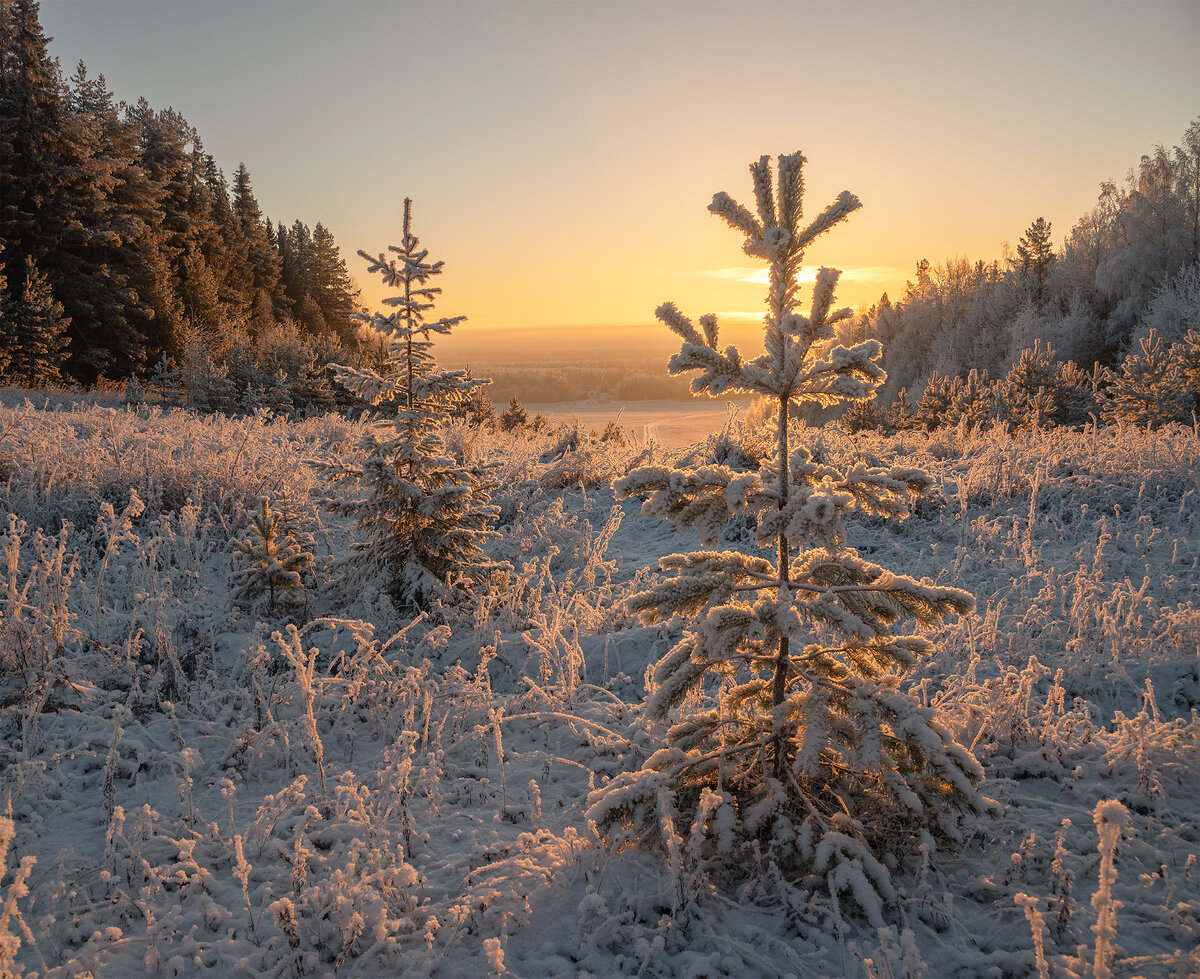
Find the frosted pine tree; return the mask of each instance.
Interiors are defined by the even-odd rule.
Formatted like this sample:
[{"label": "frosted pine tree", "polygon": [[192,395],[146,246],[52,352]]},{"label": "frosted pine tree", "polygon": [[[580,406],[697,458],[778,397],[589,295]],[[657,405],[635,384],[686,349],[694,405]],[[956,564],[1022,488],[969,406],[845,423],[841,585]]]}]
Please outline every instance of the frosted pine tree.
[{"label": "frosted pine tree", "polygon": [[1100,400],[1103,419],[1109,423],[1121,421],[1141,426],[1155,426],[1167,423],[1180,417],[1189,400],[1176,363],[1155,332],[1151,331],[1148,336],[1139,341],[1139,352],[1129,353],[1122,365],[1120,374],[1109,372],[1109,385]]},{"label": "frosted pine tree", "polygon": [[296,608],[305,604],[305,577],[311,574],[314,564],[313,539],[285,518],[283,513],[272,509],[269,500],[264,498],[257,513],[252,518],[246,537],[233,540],[232,550],[235,567],[228,578],[233,602],[243,608],[254,608],[261,600],[266,599],[266,611],[273,615],[282,607]]},{"label": "frosted pine tree", "polygon": [[735,347],[719,348],[717,316],[703,316],[698,327],[669,302],[656,315],[684,341],[669,365],[671,373],[694,372],[693,392],[763,395],[775,404],[776,453],[760,474],[711,464],[697,469],[641,468],[614,484],[619,495],[645,497],[643,512],[698,532],[702,545],[716,546],[725,523],[745,512],[756,517],[758,555],[710,549],[666,556],[659,567],[674,574],[629,599],[644,622],[683,621],[683,638],[652,668],[645,712],[658,746],[639,771],[622,773],[591,796],[589,814],[616,844],[631,839],[664,846],[675,861],[680,845],[675,826],[713,827],[710,845],[745,868],[765,859],[795,879],[823,879],[834,896],[847,889],[872,920],[882,920],[883,904],[896,894],[882,860],[916,851],[923,831],[958,834],[962,816],[985,809],[975,786],[982,769],[934,714],[901,687],[905,671],[932,648],[927,638],[901,630],[906,621],[927,627],[973,606],[969,593],[898,574],[862,558],[847,542],[846,515],[852,511],[903,520],[912,500],[933,488],[925,473],[900,466],[838,468],[798,441],[787,420],[795,407],[824,407],[872,396],[885,379],[875,339],[848,348],[829,341],[833,326],[851,313],[832,309],[838,272],[824,267],[816,275],[810,314],[800,314],[798,277],[805,247],[861,205],[846,191],[806,227],[802,226],[803,155],[779,156],[776,188],[768,156],[751,165],[757,208],[753,212],[720,192],[708,208],[745,236],[745,253],[769,263],[764,355],[745,361]]},{"label": "frosted pine tree", "polygon": [[442,261],[432,262],[411,230],[411,199],[405,199],[402,244],[388,248],[396,257],[358,252],[396,294],[383,300],[393,311],[364,317],[375,330],[387,337],[387,356],[379,370],[337,367],[337,382],[371,404],[387,403],[395,407],[394,415],[376,417],[373,430],[362,439],[363,462],[324,465],[331,479],[353,485],[355,496],[336,505],[337,511],[354,515],[366,539],[355,544],[351,582],[385,575],[388,593],[402,610],[422,609],[443,594],[447,585],[469,587],[482,581],[498,566],[485,557],[481,544],[494,534],[489,528],[498,511],[491,503],[482,468],[457,464],[446,450],[440,430],[450,411],[486,380],[472,379],[466,371],[440,371],[433,356],[431,335],[447,335],[465,316],[426,319],[442,289],[426,284],[442,272]]},{"label": "frosted pine tree", "polygon": [[1034,429],[1046,426],[1054,415],[1058,406],[1056,396],[1059,379],[1059,371],[1053,347],[1036,338],[1033,346],[1023,350],[1000,385],[1006,415],[1010,423],[1017,429]]}]

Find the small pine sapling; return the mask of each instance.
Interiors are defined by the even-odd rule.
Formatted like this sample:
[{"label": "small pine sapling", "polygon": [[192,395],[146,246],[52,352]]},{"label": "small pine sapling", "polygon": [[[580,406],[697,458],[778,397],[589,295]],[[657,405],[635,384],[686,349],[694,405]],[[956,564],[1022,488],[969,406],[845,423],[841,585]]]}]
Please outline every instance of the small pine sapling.
[{"label": "small pine sapling", "polygon": [[644,496],[643,512],[698,532],[702,545],[715,545],[727,523],[742,513],[756,518],[758,555],[711,550],[666,556],[659,566],[674,575],[631,597],[629,606],[649,624],[683,618],[683,639],[651,669],[646,713],[659,744],[638,772],[623,772],[590,796],[589,816],[617,843],[633,838],[671,850],[669,825],[690,825],[706,790],[722,795],[716,821],[729,829],[714,845],[729,858],[753,863],[757,853],[797,880],[823,880],[833,896],[848,890],[869,918],[882,924],[883,903],[896,898],[883,858],[917,851],[925,829],[958,836],[963,816],[984,812],[986,803],[976,789],[982,769],[933,712],[901,687],[905,671],[932,648],[929,640],[897,629],[907,619],[926,627],[974,607],[969,593],[889,571],[862,558],[846,541],[846,516],[850,511],[903,519],[912,501],[933,489],[928,475],[904,466],[839,468],[796,440],[788,419],[793,407],[827,407],[872,396],[884,381],[879,343],[872,339],[848,348],[828,339],[850,310],[831,311],[838,271],[824,268],[817,273],[810,315],[797,312],[801,260],[807,245],[861,205],[846,191],[806,228],[800,226],[804,157],[798,153],[778,158],[778,189],[773,188],[768,156],[752,164],[757,214],[719,192],[709,208],[746,236],[745,252],[770,263],[764,356],[744,361],[735,347],[719,348],[717,318],[707,314],[697,327],[670,302],[656,313],[684,342],[669,364],[672,373],[694,371],[693,392],[756,394],[770,399],[775,409],[776,453],[760,472],[741,472],[716,464],[685,471],[655,466],[640,468],[614,484],[619,496]]},{"label": "small pine sapling", "polygon": [[517,397],[513,396],[509,401],[506,411],[499,416],[499,423],[502,430],[507,432],[526,425],[528,421],[528,413]]},{"label": "small pine sapling", "polygon": [[145,405],[146,399],[146,392],[136,375],[131,375],[127,380],[124,388],[123,403],[127,406],[133,408],[139,408]]},{"label": "small pine sapling", "polygon": [[895,401],[887,410],[886,419],[888,426],[897,431],[902,431],[910,429],[914,426],[916,418],[916,409],[909,397],[907,388],[901,388],[897,394]]},{"label": "small pine sapling", "polygon": [[1169,356],[1175,368],[1181,394],[1181,414],[1183,422],[1195,424],[1200,415],[1200,330],[1189,330],[1182,340],[1171,345]]},{"label": "small pine sapling", "polygon": [[1180,372],[1154,330],[1139,342],[1140,353],[1132,353],[1123,361],[1120,375],[1110,374],[1110,382],[1100,399],[1102,416],[1107,423],[1121,421],[1140,426],[1156,426],[1170,422],[1182,415],[1186,399]]},{"label": "small pine sapling", "polygon": [[1085,371],[1071,360],[1058,364],[1058,376],[1055,398],[1057,405],[1055,418],[1056,424],[1074,427],[1082,426],[1089,421],[1096,409],[1094,390],[1100,371],[1098,364],[1093,372]]},{"label": "small pine sapling", "polygon": [[872,399],[864,399],[851,402],[840,417],[840,424],[849,434],[878,430],[883,424],[883,413],[879,410],[876,402]]},{"label": "small pine sapling", "polygon": [[232,600],[242,608],[252,608],[265,598],[267,612],[273,615],[283,607],[292,608],[302,606],[305,601],[304,578],[314,565],[312,536],[304,534],[285,519],[283,514],[272,509],[268,499],[263,499],[246,536],[233,542],[234,561],[238,566],[229,576]]},{"label": "small pine sapling", "polygon": [[1058,407],[1057,393],[1060,381],[1060,371],[1053,347],[1038,339],[1032,348],[1026,348],[1001,383],[1000,390],[1005,413],[1010,424],[1018,430],[1041,428],[1052,422]]},{"label": "small pine sapling", "polygon": [[916,419],[930,431],[952,424],[950,420],[954,399],[961,388],[962,382],[960,378],[941,375],[935,370],[927,381],[923,392],[916,406],[915,413]]},{"label": "small pine sapling", "polygon": [[969,430],[980,431],[985,423],[993,414],[995,398],[993,385],[989,384],[986,370],[981,373],[972,367],[965,381],[959,379],[952,394],[948,422],[954,425],[962,424]]},{"label": "small pine sapling", "polygon": [[411,230],[411,200],[405,198],[402,245],[388,247],[396,259],[359,252],[388,287],[400,292],[383,300],[394,312],[363,317],[377,333],[387,337],[386,357],[379,369],[336,367],[336,380],[353,394],[375,406],[385,401],[396,408],[394,415],[375,418],[373,430],[362,439],[363,462],[324,464],[320,467],[333,481],[351,484],[357,495],[334,505],[335,511],[354,516],[367,539],[356,544],[348,583],[369,580],[382,573],[393,601],[406,612],[429,607],[450,585],[470,588],[486,580],[499,566],[485,557],[481,543],[496,535],[490,528],[498,514],[485,483],[486,469],[456,462],[446,450],[441,427],[453,409],[488,381],[469,377],[469,372],[439,370],[433,356],[431,334],[447,335],[465,316],[426,320],[442,289],[425,284],[442,271],[442,261],[432,262]]}]

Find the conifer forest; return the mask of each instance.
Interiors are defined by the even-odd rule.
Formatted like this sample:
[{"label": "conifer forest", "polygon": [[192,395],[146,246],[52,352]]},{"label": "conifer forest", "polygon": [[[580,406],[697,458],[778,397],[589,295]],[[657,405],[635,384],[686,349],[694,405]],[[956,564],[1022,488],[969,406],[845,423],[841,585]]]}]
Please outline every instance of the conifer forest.
[{"label": "conifer forest", "polygon": [[[669,356],[622,351],[627,360],[450,364],[438,348],[473,327],[443,283],[442,236],[417,197],[389,184],[392,240],[339,244],[319,215],[266,215],[243,163],[229,177],[179,110],[121,100],[81,62],[68,74],[54,57],[35,0],[0,0],[0,977],[809,977],[1190,977],[1200,972],[1200,116],[1169,146],[1153,146],[1068,229],[1030,213],[1002,258],[920,259],[903,291],[854,308],[838,304],[841,271],[805,260],[832,254],[869,201],[810,192],[805,179],[839,180],[793,146],[748,147],[742,183],[708,189],[731,256],[762,270],[764,314],[753,346],[730,342],[726,316],[670,299],[651,311]],[[708,427],[663,439],[671,413],[729,403]],[[663,418],[633,425],[620,408],[641,403]]]}]

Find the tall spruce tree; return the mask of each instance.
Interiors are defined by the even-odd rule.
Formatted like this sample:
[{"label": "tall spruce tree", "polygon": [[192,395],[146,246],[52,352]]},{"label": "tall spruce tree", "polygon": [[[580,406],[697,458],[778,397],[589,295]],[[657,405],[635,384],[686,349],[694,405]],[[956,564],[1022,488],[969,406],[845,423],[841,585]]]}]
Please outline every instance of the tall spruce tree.
[{"label": "tall spruce tree", "polygon": [[122,119],[102,76],[92,79],[81,61],[72,78],[68,105],[77,137],[72,177],[60,193],[73,216],[52,253],[47,256],[46,271],[71,321],[71,374],[88,382],[102,372],[118,378],[145,364],[150,352],[146,346],[156,332],[156,310],[147,297],[153,297],[157,258],[152,229],[163,221],[150,180],[136,161],[138,128]]},{"label": "tall spruce tree", "polygon": [[[279,254],[272,240],[268,224],[264,224],[263,217],[252,188],[249,172],[244,163],[239,165],[233,180],[233,210],[238,237],[243,243],[249,281],[246,299],[250,308],[256,308],[256,304],[272,303],[280,284],[281,270]],[[258,322],[266,319],[265,308],[263,314],[255,318]]]},{"label": "tall spruce tree", "polygon": [[[29,256],[38,264],[55,246],[63,228],[69,221],[60,192],[70,174],[63,161],[71,135],[65,91],[57,64],[48,54],[48,41],[38,20],[38,4],[33,0],[0,0],[0,234],[10,255]],[[20,268],[10,268],[11,276],[20,273]]]},{"label": "tall spruce tree", "polygon": [[[0,337],[8,337],[7,324],[5,318],[5,310],[8,301],[7,280],[4,261],[3,242],[0,240]],[[7,348],[8,344],[0,341],[0,377],[5,377],[10,358]]]},{"label": "tall spruce tree", "polygon": [[667,556],[659,567],[674,574],[630,598],[630,606],[646,623],[683,621],[683,638],[653,667],[645,712],[656,748],[638,771],[622,773],[591,795],[589,814],[617,844],[636,838],[679,853],[675,826],[720,827],[707,844],[742,866],[768,861],[798,881],[815,874],[835,894],[846,889],[873,920],[882,921],[883,903],[896,895],[882,859],[916,852],[924,831],[958,834],[961,815],[985,809],[975,787],[982,769],[935,715],[902,687],[905,671],[932,648],[927,638],[899,631],[908,620],[927,627],[974,606],[968,593],[898,574],[864,559],[848,544],[846,515],[856,512],[903,520],[912,500],[933,488],[929,476],[904,466],[833,465],[819,444],[802,444],[788,419],[794,410],[869,398],[884,380],[877,340],[847,348],[830,340],[833,327],[851,312],[831,310],[839,272],[824,267],[817,273],[809,315],[800,314],[798,276],[806,246],[861,205],[846,191],[806,227],[802,226],[803,155],[780,155],[775,188],[768,156],[752,164],[755,213],[719,192],[708,208],[745,236],[744,252],[767,262],[769,271],[764,355],[745,361],[735,347],[719,348],[717,316],[705,315],[697,327],[669,302],[656,315],[684,341],[668,365],[671,373],[694,372],[693,392],[758,394],[775,403],[776,453],[764,472],[741,472],[716,464],[697,469],[640,468],[614,484],[619,496],[644,496],[643,512],[698,532],[702,545],[716,546],[726,523],[744,513],[756,518],[758,555],[711,549]]},{"label": "tall spruce tree", "polygon": [[489,528],[497,513],[485,484],[483,469],[456,463],[447,453],[439,427],[451,410],[476,387],[489,382],[470,378],[466,372],[439,370],[433,356],[431,334],[445,335],[466,317],[426,319],[441,289],[425,284],[442,271],[442,261],[432,262],[411,230],[411,201],[405,198],[402,245],[389,247],[395,258],[358,252],[368,263],[370,274],[380,274],[386,286],[399,292],[382,300],[393,312],[373,314],[368,320],[373,328],[388,338],[387,358],[380,370],[337,367],[337,380],[357,396],[373,404],[385,402],[395,408],[395,414],[376,418],[373,430],[362,440],[362,464],[337,463],[321,467],[333,480],[349,484],[356,495],[334,508],[355,517],[366,539],[358,543],[350,568],[351,580],[370,580],[384,574],[390,596],[403,611],[429,607],[449,587],[471,587],[485,580],[497,566],[485,557],[481,544],[494,534]]},{"label": "tall spruce tree", "polygon": [[344,345],[351,346],[358,328],[352,318],[359,310],[357,303],[359,292],[355,287],[331,232],[318,221],[312,232],[310,257],[312,281],[311,295],[320,311],[326,329],[332,331]]}]

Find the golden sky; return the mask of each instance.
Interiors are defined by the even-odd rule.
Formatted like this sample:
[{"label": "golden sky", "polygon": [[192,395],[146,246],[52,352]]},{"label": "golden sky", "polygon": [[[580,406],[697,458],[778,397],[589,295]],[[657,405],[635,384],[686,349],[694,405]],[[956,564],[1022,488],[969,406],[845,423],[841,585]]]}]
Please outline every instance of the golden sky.
[{"label": "golden sky", "polygon": [[1039,215],[1051,221],[1057,242],[1095,199],[1100,180],[1119,179],[1157,143],[1173,144],[1200,110],[1200,2],[789,2],[391,3],[42,0],[42,22],[68,72],[79,57],[122,98],[177,108],[191,121],[228,175],[244,160],[265,215],[330,227],[371,305],[381,297],[355,252],[377,252],[398,239],[403,197],[414,199],[414,227],[433,257],[446,260],[442,313],[469,317],[458,330],[460,345],[503,328],[552,326],[595,335],[594,324],[651,325],[655,306],[669,298],[690,314],[759,315],[764,290],[736,235],[705,210],[715,190],[749,201],[748,163],[759,155],[802,150],[809,157],[806,213],[815,215],[844,188],[858,194],[865,207],[811,249],[810,263],[843,268],[842,304],[870,304],[886,289],[895,297],[918,259],[994,258]]}]

